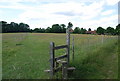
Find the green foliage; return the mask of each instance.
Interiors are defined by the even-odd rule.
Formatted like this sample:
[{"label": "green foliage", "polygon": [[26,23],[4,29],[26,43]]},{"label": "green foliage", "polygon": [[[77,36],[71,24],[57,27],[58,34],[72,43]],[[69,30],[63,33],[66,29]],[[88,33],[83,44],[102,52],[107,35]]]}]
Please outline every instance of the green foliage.
[{"label": "green foliage", "polygon": [[61,26],[62,32],[62,33],[66,33],[66,25],[64,24],[59,25]]},{"label": "green foliage", "polygon": [[115,34],[115,32],[114,28],[110,27],[109,26],[106,30],[106,33],[113,35]]},{"label": "green foliage", "polygon": [[53,24],[51,28],[50,27],[46,28],[45,32],[48,33],[66,33],[66,25],[64,24],[59,24],[61,25],[57,24]]},{"label": "green foliage", "polygon": [[5,33],[19,32],[29,32],[30,30],[29,25],[24,23],[18,23],[20,24],[12,22],[10,24],[6,23],[8,22],[2,21],[0,23],[2,23],[2,32]]},{"label": "green foliage", "polygon": [[78,27],[76,27],[73,32],[73,33],[78,34],[85,34],[87,30],[82,28],[81,29]]},{"label": "green foliage", "polygon": [[76,27],[73,32],[74,33],[80,34],[80,28],[78,27]]},{"label": "green foliage", "polygon": [[96,32],[100,35],[105,33],[105,29],[101,27],[98,27]]},{"label": "green foliage", "polygon": [[44,31],[47,33],[52,33],[52,31],[50,27],[46,27],[48,28]]},{"label": "green foliage", "polygon": [[45,33],[45,29],[43,28],[36,28],[32,31],[34,32],[39,33]]},{"label": "green foliage", "polygon": [[[74,25],[70,22],[69,21],[68,25],[67,27],[65,24],[54,24],[50,27],[45,28],[47,29],[43,28],[40,28],[30,29],[29,25],[24,23],[16,23],[14,22],[8,23],[5,21],[1,21],[0,23],[2,23],[2,33],[9,33],[24,32],[29,32],[44,33],[66,33],[66,29],[68,28],[72,28],[73,26]],[[98,27],[96,32],[98,33],[96,34],[102,35],[100,34],[115,35],[120,35],[120,25],[119,23],[116,27],[116,29],[115,29],[111,27],[106,28],[108,29],[101,28],[103,27]],[[73,33],[82,34],[86,34],[86,32],[87,30],[83,28],[76,27],[73,32]],[[88,31],[91,31],[91,28],[89,28]]]},{"label": "green foliage", "polygon": [[70,22],[69,21],[67,28],[72,28],[73,26],[74,25]]},{"label": "green foliage", "polygon": [[1,24],[2,22],[2,32],[7,32],[7,22],[3,21],[0,22]]},{"label": "green foliage", "polygon": [[81,32],[79,33],[84,34],[85,34],[87,30],[82,28],[81,27]]},{"label": "green foliage", "polygon": [[60,25],[58,24],[53,24],[52,27],[52,29],[51,29],[53,33],[61,33],[62,29]]},{"label": "green foliage", "polygon": [[89,28],[88,31],[91,31],[91,28]]},{"label": "green foliage", "polygon": [[116,27],[115,31],[117,35],[120,35],[120,25],[119,23]]}]

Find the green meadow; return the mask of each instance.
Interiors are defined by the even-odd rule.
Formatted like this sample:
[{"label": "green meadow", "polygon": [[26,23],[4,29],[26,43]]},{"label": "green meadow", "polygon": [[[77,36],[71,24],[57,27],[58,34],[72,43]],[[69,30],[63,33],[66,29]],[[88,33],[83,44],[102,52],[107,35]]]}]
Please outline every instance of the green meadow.
[{"label": "green meadow", "polygon": [[[50,68],[49,64],[50,65],[49,61],[50,57],[49,50],[50,42],[54,42],[56,46],[58,45],[62,45],[66,44],[66,34],[59,34],[41,33],[4,33],[6,34],[2,34],[2,78],[5,79],[49,79],[49,74],[48,74],[43,71]],[[72,43],[72,36],[74,36],[75,50],[75,58],[73,61],[72,56],[72,49],[71,47],[70,58],[70,66],[74,66],[76,69],[73,73],[69,73],[68,75],[69,79],[73,79],[77,78],[82,79],[117,79],[118,77],[118,40],[117,36],[113,36],[93,35],[89,35],[75,34],[71,34],[71,45]],[[60,51],[56,51],[56,55],[59,55],[65,53],[65,50],[58,50]]]}]

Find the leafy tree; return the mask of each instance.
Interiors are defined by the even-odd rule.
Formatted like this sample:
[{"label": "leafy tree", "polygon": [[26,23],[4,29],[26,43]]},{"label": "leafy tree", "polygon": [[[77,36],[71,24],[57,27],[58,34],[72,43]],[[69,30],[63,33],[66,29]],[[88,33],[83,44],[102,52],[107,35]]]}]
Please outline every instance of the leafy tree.
[{"label": "leafy tree", "polygon": [[31,34],[34,30],[32,29],[30,29]]},{"label": "leafy tree", "polygon": [[89,28],[88,31],[91,31],[91,28]]},{"label": "leafy tree", "polygon": [[39,33],[45,33],[45,29],[43,28],[36,28],[32,31],[34,32]]},{"label": "leafy tree", "polygon": [[29,25],[28,24],[20,23],[19,24],[14,22],[11,22],[9,25],[6,21],[2,21],[0,22],[2,25],[2,31],[3,33],[7,33],[11,32],[9,33],[16,32],[29,32],[30,30]]},{"label": "leafy tree", "polygon": [[[47,27],[46,29],[42,28],[35,28],[34,30],[30,29],[29,25],[24,23],[19,23],[19,24],[14,22],[8,23],[5,21],[0,21],[0,22],[2,25],[2,31],[3,33],[7,33],[11,32],[9,33],[16,32],[32,32],[45,33],[45,32],[48,33],[65,33],[66,31],[66,25],[64,24],[59,24],[61,25],[57,24],[53,24],[52,27]],[[98,34],[102,34],[107,33],[113,35],[120,35],[120,25],[119,23],[116,27],[116,29],[115,29],[111,27],[109,27],[105,30],[104,28],[100,27],[97,28],[97,32]],[[81,29],[78,27],[75,28],[73,33],[85,34],[87,30],[82,28]],[[72,28],[73,26],[74,25],[70,22],[69,21],[67,28]],[[91,31],[91,28],[89,28],[88,31]]]},{"label": "leafy tree", "polygon": [[67,29],[68,28],[72,28],[73,26],[74,25],[70,22],[69,21]]},{"label": "leafy tree", "polygon": [[114,28],[110,27],[109,26],[106,30],[106,33],[113,35],[115,34],[115,32]]},{"label": "leafy tree", "polygon": [[10,32],[19,32],[18,28],[18,24],[14,22],[12,22],[9,24],[10,28]]},{"label": "leafy tree", "polygon": [[30,29],[28,24],[20,23],[19,24],[19,28],[20,32],[28,32]]},{"label": "leafy tree", "polygon": [[32,31],[38,33],[39,32],[39,28],[36,28]]},{"label": "leafy tree", "polygon": [[74,33],[80,34],[80,28],[78,27],[76,27],[73,32]]},{"label": "leafy tree", "polygon": [[45,33],[45,29],[44,28],[40,28],[39,31],[41,33]]},{"label": "leafy tree", "polygon": [[60,25],[59,27],[59,24],[53,24],[52,27],[52,32],[55,33],[61,33],[62,29]]},{"label": "leafy tree", "polygon": [[60,25],[62,30],[61,33],[66,33],[66,27],[65,29],[66,25],[64,24],[62,24]]},{"label": "leafy tree", "polygon": [[100,35],[105,33],[105,29],[101,27],[98,27],[96,32]]},{"label": "leafy tree", "polygon": [[46,27],[48,28],[44,31],[47,33],[52,33],[52,29],[50,27]]},{"label": "leafy tree", "polygon": [[116,27],[115,32],[117,35],[120,35],[120,25],[119,23]]},{"label": "leafy tree", "polygon": [[80,30],[81,34],[85,34],[87,30],[82,28],[81,27],[81,32]]},{"label": "leafy tree", "polygon": [[7,22],[6,21],[2,21],[0,22],[2,25],[2,32],[5,33],[7,32]]}]

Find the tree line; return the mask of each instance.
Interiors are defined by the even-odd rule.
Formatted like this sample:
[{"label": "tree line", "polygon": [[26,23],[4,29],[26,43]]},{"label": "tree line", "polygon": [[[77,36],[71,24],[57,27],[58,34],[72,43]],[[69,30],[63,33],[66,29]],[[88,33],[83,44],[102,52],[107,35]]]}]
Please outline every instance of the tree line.
[{"label": "tree line", "polygon": [[30,30],[30,28],[28,24],[22,23],[18,23],[20,24],[13,22],[10,23],[10,24],[5,21],[1,21],[0,23],[2,24],[2,33],[9,33],[22,32],[29,32]]},{"label": "tree line", "polygon": [[97,30],[97,34],[101,35],[101,34],[114,35],[120,35],[120,24],[118,24],[115,29],[112,27],[108,27],[105,29],[101,27],[98,27]]},{"label": "tree line", "polygon": [[30,31],[33,31],[31,32],[42,33],[66,33],[66,29],[68,28],[72,28],[73,24],[70,22],[69,22],[67,27],[65,24],[54,24],[50,27],[45,28],[47,29],[43,28],[36,28]]},{"label": "tree line", "polygon": [[[30,29],[30,26],[28,24],[22,23],[16,23],[14,22],[8,23],[5,21],[0,21],[0,22],[2,25],[2,33],[8,33],[23,32],[29,32],[33,33],[31,32],[36,33],[66,33],[66,29],[68,28],[72,28],[73,26],[73,25],[70,21],[67,26],[64,24],[54,24],[50,27],[45,28],[47,29],[43,28],[40,28]],[[101,27],[98,27],[97,30],[93,30],[96,31],[96,33],[100,35],[103,34],[116,35],[120,34],[120,24],[118,24],[115,29],[112,27],[108,27],[105,29]],[[92,31],[90,27],[88,30],[84,29],[86,28],[75,27],[75,30],[74,28],[73,33],[78,34],[86,34],[86,30],[87,31]]]}]

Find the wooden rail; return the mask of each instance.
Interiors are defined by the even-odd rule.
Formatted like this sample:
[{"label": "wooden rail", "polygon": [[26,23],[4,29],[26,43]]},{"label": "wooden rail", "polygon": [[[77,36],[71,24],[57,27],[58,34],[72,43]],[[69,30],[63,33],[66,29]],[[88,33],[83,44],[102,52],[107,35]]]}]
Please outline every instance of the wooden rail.
[{"label": "wooden rail", "polygon": [[56,61],[67,57],[67,55],[61,55],[63,56],[56,57],[55,60]]},{"label": "wooden rail", "polygon": [[60,45],[62,46],[57,46],[53,48],[56,50],[66,48],[69,46],[67,45]]}]

